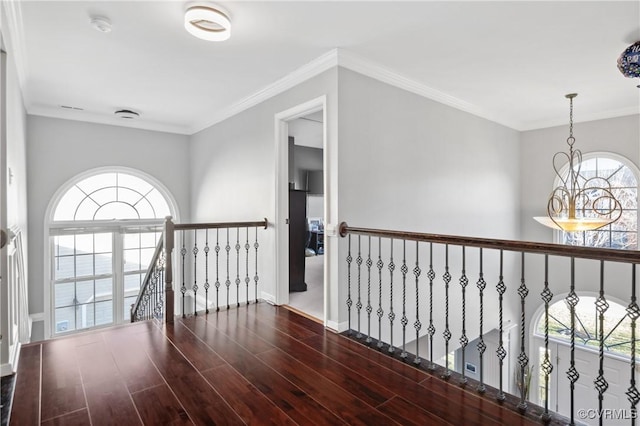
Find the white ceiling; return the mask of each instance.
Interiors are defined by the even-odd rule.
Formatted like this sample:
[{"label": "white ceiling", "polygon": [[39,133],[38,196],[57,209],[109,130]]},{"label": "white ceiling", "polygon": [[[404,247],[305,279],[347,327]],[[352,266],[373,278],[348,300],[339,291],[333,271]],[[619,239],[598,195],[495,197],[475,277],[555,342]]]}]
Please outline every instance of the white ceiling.
[{"label": "white ceiling", "polygon": [[[445,103],[520,130],[565,124],[569,115],[564,93],[579,92],[574,115],[577,121],[640,113],[640,81],[625,78],[616,68],[616,59],[627,46],[640,39],[640,1],[497,2],[380,2],[238,1],[218,3],[229,12],[232,22],[232,37],[226,42],[206,42],[189,35],[182,26],[186,2],[166,1],[4,1],[9,16],[10,42],[17,59],[27,111],[34,114],[192,134],[336,64],[350,68]],[[107,16],[114,25],[111,33],[99,33],[89,25],[89,17],[97,15]],[[114,110],[128,107],[141,113],[141,118],[133,122],[114,118]],[[60,105],[80,107],[85,111],[63,110]]]}]

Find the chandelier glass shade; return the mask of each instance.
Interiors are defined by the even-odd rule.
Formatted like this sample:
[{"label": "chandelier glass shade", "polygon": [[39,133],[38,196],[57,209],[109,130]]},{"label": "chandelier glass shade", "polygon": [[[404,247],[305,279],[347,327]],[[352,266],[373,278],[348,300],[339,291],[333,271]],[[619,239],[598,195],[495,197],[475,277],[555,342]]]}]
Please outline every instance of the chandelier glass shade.
[{"label": "chandelier glass shade", "polygon": [[[612,223],[619,219],[622,213],[621,203],[614,196],[610,182],[603,177],[585,175],[581,174],[582,156],[581,150],[574,149],[575,139],[573,135],[573,100],[578,94],[569,94],[565,96],[570,100],[570,134],[567,140],[569,152],[558,152],[554,155],[552,163],[560,184],[550,194],[547,205],[547,216],[533,217],[537,221],[546,226],[567,232],[595,230]],[[562,174],[561,169],[564,164],[568,165],[568,171]]]}]

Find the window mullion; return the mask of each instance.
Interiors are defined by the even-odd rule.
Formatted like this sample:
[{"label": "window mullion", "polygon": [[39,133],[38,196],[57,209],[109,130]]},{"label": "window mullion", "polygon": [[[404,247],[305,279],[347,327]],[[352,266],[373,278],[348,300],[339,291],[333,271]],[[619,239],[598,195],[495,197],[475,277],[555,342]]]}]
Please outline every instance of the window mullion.
[{"label": "window mullion", "polygon": [[123,243],[124,233],[120,230],[113,233],[114,248],[113,253],[113,307],[114,323],[120,323],[123,316],[123,307],[122,309],[124,293],[124,268]]}]

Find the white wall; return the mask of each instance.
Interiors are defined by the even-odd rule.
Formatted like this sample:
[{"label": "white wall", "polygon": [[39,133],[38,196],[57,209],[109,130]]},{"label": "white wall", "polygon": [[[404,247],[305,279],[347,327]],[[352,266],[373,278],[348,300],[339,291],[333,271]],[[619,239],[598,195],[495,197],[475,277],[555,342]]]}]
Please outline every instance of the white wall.
[{"label": "white wall", "polygon": [[336,117],[337,70],[334,68],[258,105],[192,136],[191,141],[190,176],[191,182],[192,218],[194,222],[256,220],[265,217],[270,221],[269,229],[259,235],[260,243],[259,266],[261,291],[271,295],[276,295],[275,272],[276,235],[278,224],[273,223],[275,216],[276,160],[275,143],[275,115],[281,112],[323,95],[327,95],[328,109],[329,138],[335,137]]},{"label": "white wall", "polygon": [[82,172],[104,166],[118,166],[134,168],[155,177],[169,190],[177,202],[182,221],[189,221],[189,145],[187,136],[90,123],[33,116],[28,116],[28,129],[27,159],[29,188],[28,196],[30,233],[29,237],[30,281],[30,299],[29,308],[31,313],[39,313],[44,311],[43,289],[45,277],[44,270],[44,226],[46,209],[58,188]]}]

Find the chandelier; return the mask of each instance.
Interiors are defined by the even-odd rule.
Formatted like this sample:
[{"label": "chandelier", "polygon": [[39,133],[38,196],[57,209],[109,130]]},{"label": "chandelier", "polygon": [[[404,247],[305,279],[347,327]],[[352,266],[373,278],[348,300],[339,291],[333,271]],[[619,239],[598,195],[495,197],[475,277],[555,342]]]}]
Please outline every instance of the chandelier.
[{"label": "chandelier", "polygon": [[[570,102],[570,126],[567,141],[569,152],[557,152],[553,157],[553,168],[561,184],[552,190],[547,205],[547,216],[533,217],[537,221],[546,226],[567,232],[595,230],[614,222],[619,219],[622,213],[621,205],[612,192],[610,183],[606,178],[581,174],[582,154],[580,150],[574,148],[575,139],[573,135],[573,100],[578,94],[572,93],[565,96]],[[568,169],[566,173],[561,173],[558,164],[568,163]]]}]

